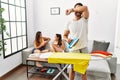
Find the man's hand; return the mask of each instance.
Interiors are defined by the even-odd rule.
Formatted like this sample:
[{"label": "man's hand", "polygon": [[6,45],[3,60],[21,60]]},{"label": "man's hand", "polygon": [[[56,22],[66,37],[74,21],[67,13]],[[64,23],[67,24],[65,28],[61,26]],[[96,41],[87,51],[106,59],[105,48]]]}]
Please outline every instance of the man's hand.
[{"label": "man's hand", "polygon": [[82,13],[82,16],[86,19],[90,18],[89,17],[89,12],[87,6],[78,6],[75,8],[67,9],[66,11],[66,15],[69,15],[73,12],[78,12]]},{"label": "man's hand", "polygon": [[73,9],[67,9],[66,11],[66,15],[70,15],[73,11]]},{"label": "man's hand", "polygon": [[69,43],[73,40],[71,38],[68,38],[67,42]]}]

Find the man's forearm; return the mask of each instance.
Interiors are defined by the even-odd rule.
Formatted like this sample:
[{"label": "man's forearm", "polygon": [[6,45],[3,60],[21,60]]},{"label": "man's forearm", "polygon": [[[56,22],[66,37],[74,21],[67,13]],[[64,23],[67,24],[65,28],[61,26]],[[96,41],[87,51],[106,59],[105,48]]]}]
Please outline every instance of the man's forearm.
[{"label": "man's forearm", "polygon": [[71,7],[71,11],[74,12],[83,12],[87,10],[87,6],[78,6],[80,7],[72,8]]},{"label": "man's forearm", "polygon": [[63,37],[65,41],[68,41],[68,37],[66,36]]}]

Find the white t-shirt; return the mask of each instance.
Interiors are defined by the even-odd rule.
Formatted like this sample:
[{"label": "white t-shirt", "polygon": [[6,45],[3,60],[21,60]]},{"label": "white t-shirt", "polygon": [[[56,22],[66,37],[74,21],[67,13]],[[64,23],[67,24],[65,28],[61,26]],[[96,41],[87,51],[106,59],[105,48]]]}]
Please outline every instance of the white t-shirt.
[{"label": "white t-shirt", "polygon": [[85,19],[83,16],[82,18],[76,21],[74,20],[69,21],[66,25],[65,30],[69,30],[70,32],[70,33],[69,37],[73,39],[74,37],[79,38],[79,41],[75,44],[76,45],[72,47],[71,51],[81,49],[87,47],[88,37],[88,19]]}]

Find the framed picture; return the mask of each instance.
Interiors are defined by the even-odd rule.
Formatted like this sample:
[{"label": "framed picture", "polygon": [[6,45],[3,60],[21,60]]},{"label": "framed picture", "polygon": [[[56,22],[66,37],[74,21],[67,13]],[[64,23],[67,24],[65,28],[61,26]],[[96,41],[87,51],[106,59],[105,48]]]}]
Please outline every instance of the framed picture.
[{"label": "framed picture", "polygon": [[54,7],[50,8],[51,15],[60,15],[60,8],[58,7]]}]

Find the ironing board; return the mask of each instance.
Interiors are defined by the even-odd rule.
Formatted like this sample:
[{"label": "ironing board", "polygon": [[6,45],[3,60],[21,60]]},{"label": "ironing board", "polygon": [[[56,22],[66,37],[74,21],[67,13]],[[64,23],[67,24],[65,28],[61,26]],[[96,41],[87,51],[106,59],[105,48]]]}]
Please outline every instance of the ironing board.
[{"label": "ironing board", "polygon": [[[51,80],[57,80],[57,79],[61,74],[67,79],[65,80],[69,80],[68,76],[67,75],[64,71],[65,70],[66,70],[69,65],[72,64],[73,64],[75,68],[73,69],[76,71],[83,74],[85,73],[87,68],[89,64],[89,61],[92,60],[101,60],[105,58],[100,57],[96,57],[89,55],[91,54],[88,54],[84,53],[86,54],[80,53],[68,53],[56,52],[58,53],[53,53],[47,56],[41,56],[39,59],[38,57],[34,58],[32,57],[28,58],[26,62],[31,61],[37,61],[41,62],[54,63],[54,64],[57,68],[59,71],[59,73]],[[67,64],[62,68],[57,64]],[[45,55],[44,52],[43,54]],[[28,67],[27,70],[28,72]],[[28,77],[28,74],[27,75]]]}]

